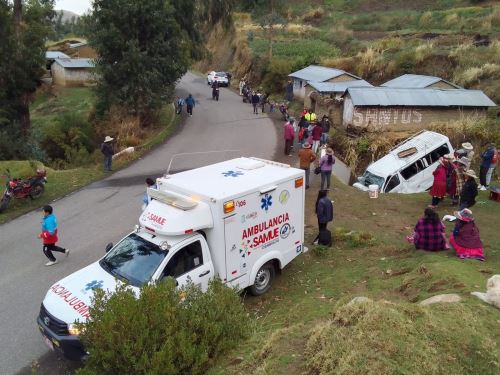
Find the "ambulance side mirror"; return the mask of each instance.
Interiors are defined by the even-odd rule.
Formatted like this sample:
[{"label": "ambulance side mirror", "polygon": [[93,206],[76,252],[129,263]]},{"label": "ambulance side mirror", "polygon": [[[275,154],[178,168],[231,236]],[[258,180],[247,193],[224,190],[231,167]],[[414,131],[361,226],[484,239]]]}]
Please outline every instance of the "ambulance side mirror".
[{"label": "ambulance side mirror", "polygon": [[111,242],[107,244],[105,248],[106,253],[110,251],[113,246],[113,242],[112,244]]}]

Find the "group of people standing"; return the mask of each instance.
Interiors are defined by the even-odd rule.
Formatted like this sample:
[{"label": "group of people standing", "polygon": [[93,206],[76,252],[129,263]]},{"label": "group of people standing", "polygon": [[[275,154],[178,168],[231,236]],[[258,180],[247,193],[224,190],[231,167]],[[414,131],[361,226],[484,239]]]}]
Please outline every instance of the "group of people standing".
[{"label": "group of people standing", "polygon": [[321,181],[315,207],[315,211],[318,222],[318,234],[312,243],[323,245],[331,245],[331,233],[327,228],[328,223],[333,221],[333,204],[328,195],[331,185],[331,176],[333,167],[335,160],[333,149],[327,146],[322,156],[320,150],[320,146],[327,144],[330,127],[328,116],[324,115],[321,121],[318,121],[317,116],[311,109],[304,109],[300,116],[299,124],[295,124],[295,119],[290,117],[284,125],[284,133],[285,147],[284,152],[286,156],[291,156],[296,138],[300,147],[298,152],[299,168],[304,170],[305,174],[305,188],[310,189],[310,175],[311,165],[315,166],[314,170],[315,174],[321,175]]},{"label": "group of people standing", "polygon": [[[454,154],[446,155],[439,160],[439,165],[433,173],[434,180],[430,193],[432,197],[432,202],[426,209],[422,218],[418,220],[412,235],[407,237],[407,240],[415,245],[416,249],[420,249],[432,251],[443,250],[453,247],[457,256],[463,259],[475,259],[483,261],[485,259],[484,250],[479,231],[472,212],[470,208],[475,205],[478,192],[477,176],[471,168],[471,164],[474,153],[472,144],[466,141]],[[489,186],[493,173],[498,161],[498,153],[493,142],[488,142],[485,151],[481,153],[480,174],[480,190],[486,190]],[[459,210],[454,212],[454,217],[451,217],[456,223],[448,239],[445,232],[445,227],[434,210],[447,194],[451,199],[451,205],[459,205]]]}]

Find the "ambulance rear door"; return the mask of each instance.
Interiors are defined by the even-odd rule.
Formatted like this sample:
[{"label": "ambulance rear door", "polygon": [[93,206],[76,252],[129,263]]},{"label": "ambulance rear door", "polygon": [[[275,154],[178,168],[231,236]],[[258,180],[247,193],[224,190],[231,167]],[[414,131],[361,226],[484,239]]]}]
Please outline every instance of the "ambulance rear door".
[{"label": "ambulance rear door", "polygon": [[304,189],[302,185],[295,187],[295,179],[291,179],[282,183],[265,187],[259,191],[255,192],[234,200],[235,208],[234,215],[228,216],[224,220],[226,255],[226,280],[245,287],[235,280],[251,272],[252,267],[257,260],[271,252],[279,252],[279,256],[283,266],[303,251],[303,232],[304,218],[303,214],[304,198]]}]

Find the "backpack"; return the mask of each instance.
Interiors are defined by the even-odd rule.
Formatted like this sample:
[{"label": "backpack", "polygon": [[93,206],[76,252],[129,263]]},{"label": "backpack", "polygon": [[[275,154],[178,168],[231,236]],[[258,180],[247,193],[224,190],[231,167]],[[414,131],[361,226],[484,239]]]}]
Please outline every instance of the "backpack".
[{"label": "backpack", "polygon": [[491,161],[491,165],[496,165],[498,162],[498,152],[499,151],[495,150],[492,157]]},{"label": "backpack", "polygon": [[330,230],[326,229],[323,230],[319,232],[318,244],[321,245],[326,246],[330,246],[332,243],[331,233]]}]

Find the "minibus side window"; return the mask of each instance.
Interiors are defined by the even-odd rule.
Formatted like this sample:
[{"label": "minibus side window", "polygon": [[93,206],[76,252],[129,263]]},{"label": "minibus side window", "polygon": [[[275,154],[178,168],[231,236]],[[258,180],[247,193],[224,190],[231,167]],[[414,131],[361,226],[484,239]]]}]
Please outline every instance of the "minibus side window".
[{"label": "minibus side window", "polygon": [[391,191],[392,190],[400,184],[400,180],[397,174],[394,175],[388,179],[388,183],[386,184],[385,191],[386,193]]},{"label": "minibus side window", "polygon": [[425,157],[427,161],[428,165],[430,165],[438,161],[440,157],[450,153],[450,151],[447,144],[442,145],[425,156]]},{"label": "minibus side window", "polygon": [[420,159],[410,165],[401,171],[401,174],[404,179],[407,180],[426,168],[426,167],[422,159]]}]

